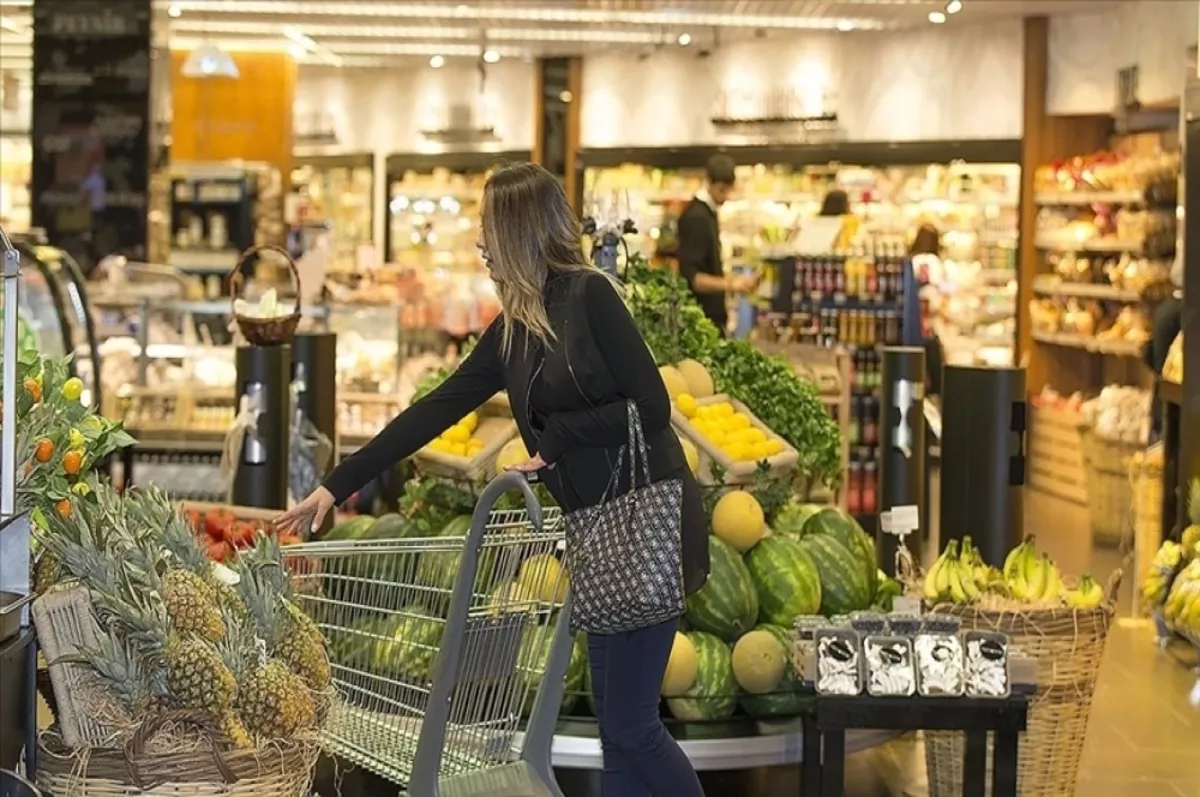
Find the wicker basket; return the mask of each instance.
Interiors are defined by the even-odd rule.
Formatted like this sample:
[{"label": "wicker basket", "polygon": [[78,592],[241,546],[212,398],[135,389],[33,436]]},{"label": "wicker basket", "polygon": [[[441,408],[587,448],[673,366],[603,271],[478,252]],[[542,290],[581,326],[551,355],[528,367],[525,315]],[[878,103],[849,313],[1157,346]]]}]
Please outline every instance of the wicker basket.
[{"label": "wicker basket", "polygon": [[[985,610],[973,607],[937,606],[935,611],[960,617],[963,630],[987,630],[1008,634],[1012,647],[1035,661],[1037,668],[1036,691],[1029,708],[1027,729],[1020,742],[1018,784],[1019,797],[1074,797],[1084,739],[1104,647],[1112,619],[1121,573],[1117,570],[1110,579],[1102,606],[1088,611],[1059,608],[1022,612]],[[936,731],[924,734],[930,797],[960,797],[963,793],[964,738],[961,732]]]},{"label": "wicker basket", "polygon": [[[1150,572],[1153,560],[1162,542],[1163,470],[1164,453],[1162,444],[1156,444],[1130,459],[1130,477],[1132,500],[1133,548],[1135,585],[1142,585]],[[1133,589],[1134,616],[1143,614],[1145,609],[1141,604],[1141,589]]]},{"label": "wicker basket", "polygon": [[241,254],[231,274],[230,281],[232,303],[240,298],[243,285],[241,268],[250,257],[261,252],[270,251],[277,253],[287,262],[295,283],[296,295],[295,308],[290,315],[271,318],[255,318],[238,314],[234,311],[234,319],[244,338],[252,345],[265,346],[275,346],[289,343],[293,338],[301,317],[301,288],[299,272],[294,262],[286,250],[277,246],[256,246],[248,249]]},{"label": "wicker basket", "polygon": [[[73,750],[56,734],[47,731],[38,740],[37,786],[53,797],[198,797],[218,794],[227,797],[309,797],[320,745],[315,740],[248,750],[222,750],[212,729],[187,713],[165,713],[151,718],[138,729],[123,748],[89,748]],[[167,727],[199,731],[195,747],[168,752],[146,750],[156,734]]]},{"label": "wicker basket", "polygon": [[1141,448],[1141,444],[1114,441],[1099,437],[1093,430],[1085,428],[1080,433],[1084,462],[1090,522],[1094,542],[1105,546],[1126,549],[1130,546],[1133,526],[1131,513],[1132,499],[1129,477],[1131,460]]}]

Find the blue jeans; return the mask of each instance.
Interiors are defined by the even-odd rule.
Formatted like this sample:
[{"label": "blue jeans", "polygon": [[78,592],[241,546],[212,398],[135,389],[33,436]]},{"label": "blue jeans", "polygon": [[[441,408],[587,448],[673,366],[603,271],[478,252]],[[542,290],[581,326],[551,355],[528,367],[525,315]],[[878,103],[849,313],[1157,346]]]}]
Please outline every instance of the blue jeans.
[{"label": "blue jeans", "polygon": [[659,713],[661,685],[678,624],[676,619],[638,631],[608,635],[588,634],[589,659],[603,752],[602,797],[703,797],[703,790],[691,763],[663,725]]}]

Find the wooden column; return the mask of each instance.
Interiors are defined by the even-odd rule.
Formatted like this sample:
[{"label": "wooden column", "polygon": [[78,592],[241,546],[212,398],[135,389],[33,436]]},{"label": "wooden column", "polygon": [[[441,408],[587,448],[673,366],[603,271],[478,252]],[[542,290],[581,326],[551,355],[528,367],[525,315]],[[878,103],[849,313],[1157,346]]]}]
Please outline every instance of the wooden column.
[{"label": "wooden column", "polygon": [[537,61],[534,90],[535,138],[533,153],[534,160],[548,169],[563,181],[565,191],[574,209],[578,212],[582,189],[575,163],[579,149],[581,125],[580,112],[580,99],[582,83],[582,57],[565,58],[544,58]]},{"label": "wooden column", "polygon": [[292,166],[293,132],[293,111],[297,74],[296,62],[286,53],[232,53],[240,73],[237,79],[213,77],[199,79],[182,76],[181,69],[189,53],[172,51],[172,105],[173,113],[171,159],[178,162],[216,162],[236,159],[270,163],[278,168],[286,185]]},{"label": "wooden column", "polygon": [[1103,358],[1086,352],[1039,344],[1032,339],[1029,305],[1033,297],[1033,280],[1042,270],[1043,255],[1036,246],[1038,208],[1035,197],[1036,171],[1040,165],[1106,148],[1112,129],[1112,119],[1106,115],[1052,116],[1047,113],[1048,55],[1048,17],[1036,16],[1024,19],[1024,79],[1022,161],[1019,221],[1019,240],[1016,362],[1027,366],[1027,386],[1031,393],[1038,393],[1047,383],[1066,392],[1094,383],[1104,369]]}]

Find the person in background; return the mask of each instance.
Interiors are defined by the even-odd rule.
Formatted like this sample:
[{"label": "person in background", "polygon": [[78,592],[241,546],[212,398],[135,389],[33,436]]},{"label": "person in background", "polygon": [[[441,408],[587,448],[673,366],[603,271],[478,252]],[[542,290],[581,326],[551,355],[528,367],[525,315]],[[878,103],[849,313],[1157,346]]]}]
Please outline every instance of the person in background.
[{"label": "person in background", "polygon": [[[939,231],[931,224],[926,222],[921,224],[909,249],[909,254],[917,280],[924,286],[940,279],[940,259],[941,245]],[[925,336],[926,396],[940,396],[944,358],[944,347],[932,325]]]},{"label": "person in background", "polygon": [[[708,578],[708,523],[697,484],[670,423],[671,403],[652,356],[621,297],[621,285],[585,260],[580,225],[557,178],[539,165],[528,163],[506,167],[489,176],[483,192],[481,251],[504,311],[484,331],[476,345],[446,380],[395,418],[377,436],[334,468],[321,488],[275,520],[278,531],[299,533],[318,526],[327,512],[395,462],[410,456],[498,392],[506,390],[523,443],[534,456],[513,469],[539,478],[566,513],[597,506],[618,495],[631,488],[630,472],[613,473],[630,435],[628,402],[636,404],[648,450],[649,481],[679,480],[682,484],[680,523],[683,591],[693,595]],[[678,618],[621,634],[587,634],[590,667],[603,755],[603,794],[607,797],[703,797],[703,790],[689,759],[663,725],[659,712],[661,686],[679,622]]]},{"label": "person in background", "polygon": [[1159,398],[1159,385],[1170,348],[1181,330],[1183,304],[1179,292],[1182,287],[1183,277],[1183,262],[1181,249],[1177,254],[1170,273],[1172,283],[1175,289],[1175,294],[1165,299],[1155,308],[1152,324],[1152,335],[1143,352],[1144,361],[1153,371],[1156,377],[1151,406],[1151,427],[1153,439],[1158,439],[1162,433],[1162,404]]},{"label": "person in background", "polygon": [[723,265],[718,216],[719,209],[731,195],[735,182],[735,164],[729,156],[718,154],[709,159],[706,168],[706,185],[698,191],[679,218],[677,228],[679,273],[685,279],[707,317],[715,324],[722,335],[726,334],[728,321],[727,298],[728,294],[745,294],[755,290],[756,279],[726,274]]},{"label": "person in background", "polygon": [[824,197],[820,211],[818,215],[822,217],[826,217],[845,216],[850,214],[850,207],[848,195],[845,191],[839,189],[835,189],[828,192]]}]

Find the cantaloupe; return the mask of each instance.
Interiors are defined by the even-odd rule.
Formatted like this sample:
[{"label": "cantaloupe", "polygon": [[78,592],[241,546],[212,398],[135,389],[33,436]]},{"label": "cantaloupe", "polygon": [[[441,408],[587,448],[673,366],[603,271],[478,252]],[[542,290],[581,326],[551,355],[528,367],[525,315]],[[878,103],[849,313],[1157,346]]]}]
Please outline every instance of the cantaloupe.
[{"label": "cantaloupe", "polygon": [[686,359],[677,363],[675,367],[685,381],[687,388],[687,392],[697,399],[702,399],[714,395],[715,389],[712,377],[701,363],[692,359]]},{"label": "cantaloupe", "polygon": [[659,368],[659,372],[670,399],[674,400],[678,395],[689,392],[688,384],[678,369],[672,366],[663,366]]},{"label": "cantaloupe", "polygon": [[537,597],[530,592],[526,587],[518,582],[500,584],[490,596],[488,604],[489,614],[494,618],[504,614],[510,614],[535,611],[537,604]]},{"label": "cantaloupe", "polygon": [[765,517],[762,507],[751,493],[741,490],[729,491],[719,499],[713,511],[712,524],[712,533],[741,553],[745,553],[761,540],[765,532]]},{"label": "cantaloupe", "polygon": [[661,694],[665,697],[680,697],[694,685],[698,676],[698,659],[694,644],[686,635],[676,632],[662,683]]},{"label": "cantaloupe", "polygon": [[509,467],[523,464],[529,460],[530,456],[521,438],[518,436],[504,445],[497,456],[496,463],[496,473],[502,473]]},{"label": "cantaloupe", "polygon": [[696,447],[690,440],[681,437],[680,442],[689,468],[693,476],[698,476],[700,466],[699,453]]},{"label": "cantaloupe", "polygon": [[556,604],[565,600],[568,583],[567,577],[559,560],[551,554],[539,554],[526,559],[519,568],[516,584],[528,594],[545,603]]},{"label": "cantaloupe", "polygon": [[732,666],[735,679],[743,690],[754,695],[769,694],[776,691],[784,675],[788,662],[787,651],[775,636],[767,631],[755,629],[743,635],[734,646],[732,652]]}]

